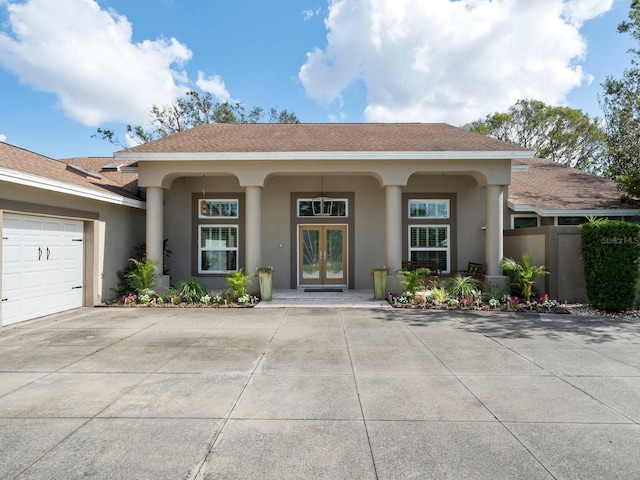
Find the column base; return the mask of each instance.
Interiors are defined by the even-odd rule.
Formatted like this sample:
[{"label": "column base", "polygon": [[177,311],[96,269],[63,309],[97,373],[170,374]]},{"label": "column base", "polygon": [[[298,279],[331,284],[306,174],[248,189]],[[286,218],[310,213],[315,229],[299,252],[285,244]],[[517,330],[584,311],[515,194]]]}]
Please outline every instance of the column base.
[{"label": "column base", "polygon": [[503,275],[492,276],[484,275],[484,285],[495,288],[508,288],[508,277]]},{"label": "column base", "polygon": [[168,275],[162,275],[158,277],[158,278],[155,285],[155,290],[160,293],[165,292],[170,286],[170,276]]}]

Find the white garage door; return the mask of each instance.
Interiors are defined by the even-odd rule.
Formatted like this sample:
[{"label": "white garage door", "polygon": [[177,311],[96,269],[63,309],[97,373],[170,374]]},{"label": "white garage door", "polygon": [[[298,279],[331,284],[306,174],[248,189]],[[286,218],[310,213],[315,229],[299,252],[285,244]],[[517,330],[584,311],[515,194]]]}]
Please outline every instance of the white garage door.
[{"label": "white garage door", "polygon": [[5,214],[3,218],[2,238],[2,324],[7,325],[82,306],[83,290],[83,223],[79,221],[11,214]]}]

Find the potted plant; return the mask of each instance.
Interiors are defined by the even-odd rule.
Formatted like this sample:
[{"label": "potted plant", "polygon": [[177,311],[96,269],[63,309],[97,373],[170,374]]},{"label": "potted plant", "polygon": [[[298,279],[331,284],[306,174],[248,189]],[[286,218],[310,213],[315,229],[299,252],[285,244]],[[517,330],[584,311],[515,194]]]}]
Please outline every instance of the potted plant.
[{"label": "potted plant", "polygon": [[259,267],[258,272],[260,292],[261,301],[271,301],[272,297],[272,287],[274,268],[270,266],[268,267]]},{"label": "potted plant", "polygon": [[373,281],[374,285],[374,300],[385,300],[386,296],[386,290],[387,278],[390,267],[382,265],[377,267],[372,268]]}]

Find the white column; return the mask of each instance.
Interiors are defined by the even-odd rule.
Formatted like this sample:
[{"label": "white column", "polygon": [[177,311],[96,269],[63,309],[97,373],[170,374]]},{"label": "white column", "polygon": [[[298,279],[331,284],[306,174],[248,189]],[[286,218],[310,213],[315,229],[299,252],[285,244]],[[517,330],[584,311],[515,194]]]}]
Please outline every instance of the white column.
[{"label": "white column", "polygon": [[258,186],[247,186],[245,192],[245,199],[246,203],[245,216],[246,220],[245,227],[245,266],[244,271],[247,273],[255,273],[257,268],[261,266],[261,253],[262,245],[261,241],[262,233],[262,208],[261,203],[262,191],[262,187]]},{"label": "white column", "polygon": [[503,256],[503,185],[486,185],[486,213],[485,226],[486,230],[485,241],[485,269],[488,282],[494,284],[504,282],[505,277],[501,275],[500,262]]},{"label": "white column", "polygon": [[163,189],[160,187],[146,187],[146,254],[148,259],[156,263],[158,273],[162,276],[163,268],[163,241],[164,237],[163,228]]},{"label": "white column", "polygon": [[402,264],[402,187],[397,185],[387,185],[385,188],[386,202],[386,262],[393,272],[401,268]]}]

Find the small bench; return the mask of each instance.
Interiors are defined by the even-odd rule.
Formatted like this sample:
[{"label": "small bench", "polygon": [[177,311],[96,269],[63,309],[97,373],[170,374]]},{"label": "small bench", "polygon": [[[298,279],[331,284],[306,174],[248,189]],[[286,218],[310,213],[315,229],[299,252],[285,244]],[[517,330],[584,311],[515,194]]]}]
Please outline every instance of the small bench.
[{"label": "small bench", "polygon": [[472,277],[482,283],[484,279],[484,264],[472,262],[468,262],[468,266],[466,270],[458,273],[464,276]]}]

